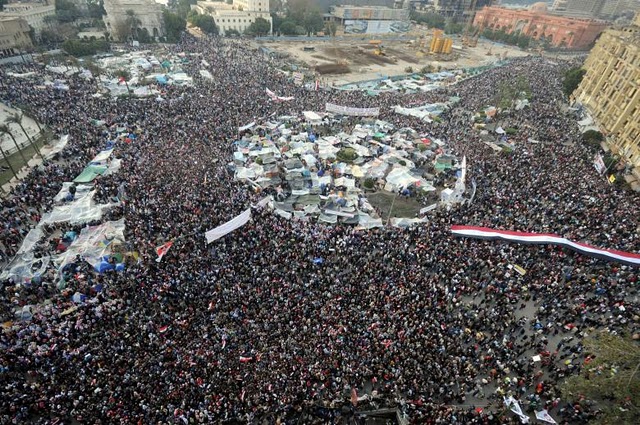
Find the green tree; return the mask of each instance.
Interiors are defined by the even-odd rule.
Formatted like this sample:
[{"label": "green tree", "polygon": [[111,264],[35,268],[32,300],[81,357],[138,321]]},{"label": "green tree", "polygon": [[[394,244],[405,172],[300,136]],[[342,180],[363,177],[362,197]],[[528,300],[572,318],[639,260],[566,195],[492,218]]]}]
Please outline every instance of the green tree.
[{"label": "green tree", "polygon": [[312,9],[312,5],[310,0],[287,0],[287,18],[293,20],[298,25],[303,25],[305,17]]},{"label": "green tree", "polygon": [[127,89],[129,95],[131,95],[131,91],[128,84],[128,80],[129,80],[131,76],[128,70],[124,69],[120,69],[116,71],[116,76],[123,82],[124,82]]},{"label": "green tree", "polygon": [[247,28],[246,33],[257,36],[263,36],[269,34],[271,27],[270,22],[263,18],[257,17],[255,21]]},{"label": "green tree", "polygon": [[37,145],[30,136],[26,130],[23,125],[23,113],[16,113],[14,114],[10,114],[5,120],[6,123],[13,123],[18,125],[25,136],[30,143],[30,144],[36,151],[41,158],[44,159]]},{"label": "green tree", "polygon": [[138,30],[140,26],[141,22],[138,18],[134,10],[128,9],[125,13],[126,15],[125,22],[129,31],[128,37],[131,37],[131,39],[138,40]]},{"label": "green tree", "polygon": [[218,28],[215,23],[215,21],[212,16],[206,15],[194,14],[190,15],[191,20],[188,22],[200,28],[204,32],[208,34],[218,35]]},{"label": "green tree", "polygon": [[581,373],[566,380],[561,388],[564,398],[568,400],[576,400],[581,397],[585,397],[589,400],[595,402],[602,412],[593,423],[600,424],[628,424],[637,423],[637,419],[640,415],[640,355],[640,344],[631,338],[614,335],[603,332],[585,338],[583,343],[585,348],[584,353],[592,360],[582,366]]},{"label": "green tree", "polygon": [[292,20],[288,19],[284,21],[283,21],[281,25],[280,26],[280,32],[285,35],[297,35],[297,29],[298,25]]},{"label": "green tree", "polygon": [[106,13],[103,0],[88,0],[88,16],[92,18],[101,20],[103,15],[107,14]]},{"label": "green tree", "polygon": [[62,45],[62,49],[70,55],[78,57],[93,55],[99,52],[110,51],[110,44],[105,40],[79,40],[75,39],[73,40],[66,40]]},{"label": "green tree", "polygon": [[332,36],[330,37],[335,37],[335,36],[337,32],[337,26],[335,22],[327,22],[325,25],[324,30],[326,34]]},{"label": "green tree", "polygon": [[225,35],[229,37],[236,37],[241,35],[241,34],[238,30],[234,29],[228,29],[227,31],[226,29]]},{"label": "green tree", "polygon": [[174,43],[179,41],[181,34],[186,28],[186,20],[179,15],[165,10],[163,12],[163,17],[165,25],[166,34],[166,38],[168,42]]},{"label": "green tree", "polygon": [[453,22],[447,22],[447,23],[444,28],[445,33],[448,34],[459,34],[463,32],[464,30],[464,24],[457,23]]},{"label": "green tree", "polygon": [[81,16],[81,13],[73,2],[69,0],[55,0],[55,8],[56,16],[59,22],[72,22]]},{"label": "green tree", "polygon": [[320,12],[316,10],[308,13],[304,19],[303,25],[308,35],[314,34],[322,30],[324,26],[324,22]]},{"label": "green tree", "polygon": [[518,47],[522,48],[520,49],[525,49],[529,47],[530,42],[530,38],[522,34],[521,33],[518,37],[517,42]]},{"label": "green tree", "polygon": [[[271,13],[272,23],[272,30],[274,34],[279,33],[281,24],[286,20],[277,13]],[[273,3],[272,1],[271,4]]]},{"label": "green tree", "polygon": [[410,11],[410,19],[420,24],[424,24],[431,28],[435,28],[444,29],[446,24],[445,18],[439,14],[430,12],[426,13],[422,13],[414,11]]},{"label": "green tree", "polygon": [[598,131],[594,130],[589,130],[582,134],[582,139],[585,144],[591,148],[598,150],[600,149],[600,142],[604,141],[604,137],[602,133]]},{"label": "green tree", "polygon": [[586,70],[579,68],[572,68],[565,72],[563,83],[563,91],[568,98],[577,88],[580,84],[583,78],[586,73]]},{"label": "green tree", "polygon": [[19,146],[15,137],[10,128],[5,124],[1,124],[0,127],[0,134],[4,134],[9,135],[13,142],[24,164],[27,164],[27,161]]},{"label": "green tree", "polygon": [[[4,150],[0,148],[0,152],[2,153],[2,156],[5,161],[10,169],[14,177],[17,179],[17,175],[16,172],[8,158]],[[0,134],[2,134],[2,126],[0,126]]]},{"label": "green tree", "polygon": [[184,19],[186,19],[188,15],[191,10],[191,5],[195,5],[197,2],[197,0],[176,0],[175,5],[174,9],[175,9],[177,14]]}]

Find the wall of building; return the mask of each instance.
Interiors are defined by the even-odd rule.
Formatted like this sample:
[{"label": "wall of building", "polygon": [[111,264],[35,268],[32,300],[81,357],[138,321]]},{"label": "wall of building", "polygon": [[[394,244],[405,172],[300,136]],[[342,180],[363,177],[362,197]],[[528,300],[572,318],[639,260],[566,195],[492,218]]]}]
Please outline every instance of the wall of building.
[{"label": "wall of building", "polygon": [[607,30],[602,35],[590,53],[584,65],[587,72],[581,84],[574,94],[576,100],[585,105],[596,121],[610,137],[611,146],[613,151],[625,156],[631,164],[640,167],[640,13],[635,25]]},{"label": "wall of building", "polygon": [[503,30],[508,33],[520,32],[536,40],[545,39],[549,42],[551,46],[578,49],[582,49],[590,47],[597,37],[608,26],[605,22],[587,19],[577,19],[557,16],[530,10],[517,10],[494,7],[486,7],[476,13],[474,21],[474,26],[484,29]]},{"label": "wall of building", "polygon": [[30,30],[29,26],[24,19],[15,17],[0,17],[0,57],[12,56],[19,53],[19,50],[32,46],[32,42],[29,34]]},{"label": "wall of building", "polygon": [[[269,0],[237,0],[231,5],[219,2],[205,1],[199,1],[196,5],[192,5],[192,9],[200,14],[212,16],[217,27],[221,35],[226,35],[229,31],[234,30],[240,33],[244,33],[258,17],[267,20],[273,28],[272,18],[269,12]],[[250,6],[258,10],[249,10]]]},{"label": "wall of building", "polygon": [[49,5],[38,3],[13,3],[5,5],[4,11],[0,12],[0,16],[5,16],[23,18],[34,30],[37,36],[44,29],[48,28],[49,24],[44,21],[47,16],[55,16],[55,7],[53,4]]},{"label": "wall of building", "polygon": [[377,6],[332,6],[331,13],[334,17],[340,20],[374,20],[379,21],[383,20],[400,21],[405,21],[409,19],[409,11],[406,9],[395,9]]},{"label": "wall of building", "polygon": [[114,39],[118,39],[119,36],[118,31],[120,25],[128,20],[127,10],[132,10],[139,21],[138,28],[146,30],[150,36],[156,39],[165,35],[164,23],[161,6],[152,0],[104,0],[104,7],[107,14],[103,17],[107,30]]}]

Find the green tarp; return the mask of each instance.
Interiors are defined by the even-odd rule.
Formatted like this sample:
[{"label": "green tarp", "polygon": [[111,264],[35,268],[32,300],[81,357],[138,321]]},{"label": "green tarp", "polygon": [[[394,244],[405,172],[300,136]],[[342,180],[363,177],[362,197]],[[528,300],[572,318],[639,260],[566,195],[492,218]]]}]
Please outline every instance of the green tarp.
[{"label": "green tarp", "polygon": [[74,180],[75,183],[88,183],[94,180],[98,175],[102,175],[106,172],[108,167],[104,166],[94,166],[90,165],[85,168],[80,175],[77,176]]}]

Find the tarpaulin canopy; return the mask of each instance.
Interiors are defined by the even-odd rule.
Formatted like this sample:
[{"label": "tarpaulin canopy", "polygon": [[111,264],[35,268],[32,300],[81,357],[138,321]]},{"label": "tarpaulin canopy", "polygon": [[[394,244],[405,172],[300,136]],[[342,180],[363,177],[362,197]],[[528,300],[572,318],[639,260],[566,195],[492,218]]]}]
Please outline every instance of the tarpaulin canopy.
[{"label": "tarpaulin canopy", "polygon": [[89,165],[83,170],[81,174],[77,176],[74,180],[74,182],[79,183],[88,183],[94,180],[97,176],[102,175],[107,171],[108,167],[104,166],[99,166]]}]

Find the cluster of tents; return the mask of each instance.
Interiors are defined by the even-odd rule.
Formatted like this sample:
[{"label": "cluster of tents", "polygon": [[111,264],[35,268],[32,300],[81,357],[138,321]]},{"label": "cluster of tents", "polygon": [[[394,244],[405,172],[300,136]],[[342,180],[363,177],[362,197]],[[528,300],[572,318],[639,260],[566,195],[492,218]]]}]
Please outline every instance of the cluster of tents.
[{"label": "cluster of tents", "polygon": [[363,227],[382,226],[382,220],[367,199],[366,193],[378,189],[393,193],[421,193],[434,192],[433,176],[425,172],[424,165],[429,163],[436,172],[456,166],[457,160],[443,153],[444,142],[426,137],[409,128],[397,129],[387,122],[376,120],[368,124],[358,124],[350,134],[342,132],[329,136],[318,136],[308,121],[315,120],[315,115],[305,113],[302,117],[280,117],[275,121],[258,126],[253,123],[241,128],[244,134],[235,143],[236,149],[229,167],[234,171],[236,179],[244,182],[258,190],[272,191],[273,199],[272,206],[277,214],[287,218],[295,217],[301,219],[312,217],[324,222],[356,224]]}]

